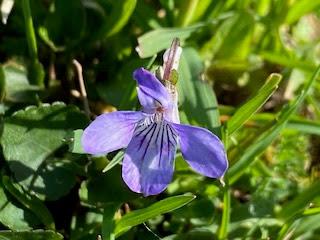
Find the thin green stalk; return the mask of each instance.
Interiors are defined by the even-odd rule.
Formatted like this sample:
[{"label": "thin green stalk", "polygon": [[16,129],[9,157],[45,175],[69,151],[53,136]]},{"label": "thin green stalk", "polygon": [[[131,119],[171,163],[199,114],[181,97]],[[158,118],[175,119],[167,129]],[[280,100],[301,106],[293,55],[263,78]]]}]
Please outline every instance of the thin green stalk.
[{"label": "thin green stalk", "polygon": [[25,23],[25,28],[28,47],[30,59],[30,61],[28,65],[28,77],[31,84],[37,85],[42,88],[43,86],[44,88],[44,79],[45,73],[42,65],[38,60],[38,53],[36,37],[34,29],[29,0],[22,0],[22,7]]},{"label": "thin green stalk", "polygon": [[221,224],[218,231],[218,239],[222,240],[227,238],[228,231],[230,218],[230,201],[231,195],[229,187],[228,179],[225,179],[225,183],[223,201],[223,210]]},{"label": "thin green stalk", "polygon": [[25,26],[26,34],[28,46],[30,56],[33,61],[36,61],[37,59],[37,45],[35,33],[33,25],[32,15],[31,17],[30,3],[29,0],[22,0],[23,16],[24,14]]},{"label": "thin green stalk", "polygon": [[[230,201],[231,195],[229,185],[228,175],[225,175],[224,180],[225,182],[223,200],[223,209],[221,222],[220,226],[218,230],[218,239],[226,239],[227,237],[230,219]],[[222,127],[222,140],[226,149],[227,149],[228,141],[228,130],[226,127]]]}]

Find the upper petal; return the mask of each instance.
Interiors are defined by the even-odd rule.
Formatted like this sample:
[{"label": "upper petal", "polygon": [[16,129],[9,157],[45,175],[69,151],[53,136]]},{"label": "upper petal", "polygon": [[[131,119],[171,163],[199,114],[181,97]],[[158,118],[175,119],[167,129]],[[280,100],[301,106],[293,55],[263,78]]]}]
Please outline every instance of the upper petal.
[{"label": "upper petal", "polygon": [[141,104],[144,108],[149,109],[154,109],[160,106],[166,107],[169,105],[170,101],[170,96],[167,90],[163,84],[157,79],[155,75],[148,71],[143,68],[139,68],[134,71],[133,75],[134,79],[137,81],[139,87],[138,92],[138,97]]},{"label": "upper petal", "polygon": [[123,111],[114,112],[103,114],[99,116],[84,130],[83,135],[81,140],[84,151],[91,154],[103,154],[122,148],[126,147],[132,138],[133,132],[137,122],[144,118],[143,112]]},{"label": "upper petal", "polygon": [[172,127],[175,129],[178,134],[180,141],[180,145],[182,154],[184,158],[193,169],[203,175],[214,178],[220,178],[224,175],[226,170],[228,167],[228,163],[224,147],[222,143],[219,138],[206,129],[198,127],[171,123]]},{"label": "upper petal", "polygon": [[174,133],[169,124],[165,122],[159,123],[155,122],[147,126],[143,125],[137,127],[133,137],[126,150],[122,167],[122,175],[123,179],[131,190],[138,193],[143,193],[144,196],[155,195],[163,191],[171,181],[174,169],[174,159],[177,143],[177,137]]}]

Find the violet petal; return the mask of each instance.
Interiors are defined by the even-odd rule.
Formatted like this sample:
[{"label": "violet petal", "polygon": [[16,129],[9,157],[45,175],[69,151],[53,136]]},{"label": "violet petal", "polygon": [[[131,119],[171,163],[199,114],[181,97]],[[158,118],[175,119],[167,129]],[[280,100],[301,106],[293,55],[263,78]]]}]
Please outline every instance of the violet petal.
[{"label": "violet petal", "polygon": [[86,153],[95,154],[105,154],[112,151],[123,148],[127,147],[127,146],[131,139],[137,122],[144,118],[144,114],[142,112],[124,111],[118,111],[100,115],[85,129],[81,140],[83,148]]},{"label": "violet petal", "polygon": [[224,175],[226,170],[228,167],[228,163],[223,144],[222,143],[219,138],[206,129],[198,127],[172,123],[171,125],[176,131],[178,133],[181,151],[184,158],[191,167],[197,172],[203,175],[214,178],[220,178]]},{"label": "violet petal", "polygon": [[164,107],[165,109],[170,103],[170,96],[167,90],[161,82],[157,79],[155,75],[148,71],[143,68],[139,68],[134,71],[133,76],[136,81],[137,81],[138,85],[138,97],[141,104],[146,110],[155,109],[160,106]]},{"label": "violet petal", "polygon": [[174,169],[174,159],[177,143],[177,137],[167,122],[157,123],[154,122],[147,126],[143,125],[136,128],[134,135],[126,150],[122,167],[122,177],[123,179],[131,190],[138,193],[143,193],[144,196],[155,195],[163,191],[171,181]]}]

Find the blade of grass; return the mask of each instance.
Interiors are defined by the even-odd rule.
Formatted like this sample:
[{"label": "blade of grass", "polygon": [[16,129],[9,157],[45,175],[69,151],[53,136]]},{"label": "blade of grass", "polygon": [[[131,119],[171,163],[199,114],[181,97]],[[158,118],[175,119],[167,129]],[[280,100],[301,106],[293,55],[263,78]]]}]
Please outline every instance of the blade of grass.
[{"label": "blade of grass", "polygon": [[116,223],[115,232],[116,238],[122,234],[127,231],[132,227],[140,224],[150,219],[162,214],[172,211],[185,205],[195,199],[194,195],[189,196],[187,195],[176,196],[167,198],[155,203],[148,207],[130,212],[123,217]]},{"label": "blade of grass", "polygon": [[120,163],[123,158],[124,154],[124,151],[119,151],[121,152],[118,152],[105,168],[103,170],[104,173],[110,170],[115,166]]},{"label": "blade of grass", "polygon": [[228,175],[230,184],[233,184],[244,172],[254,161],[256,157],[263,153],[263,152],[273,141],[279,134],[280,132],[285,126],[290,117],[296,110],[301,103],[305,98],[312,85],[318,77],[320,72],[320,67],[318,67],[312,77],[306,83],[300,95],[292,102],[288,105],[282,110],[277,118],[254,140],[254,144],[250,145],[244,152],[236,162],[228,171]]},{"label": "blade of grass", "polygon": [[235,113],[229,120],[227,123],[228,132],[230,135],[233,133],[242,126],[245,122],[249,120],[252,115],[260,109],[262,105],[266,102],[275,91],[277,89],[282,77],[281,75],[277,74],[271,74],[268,78],[266,82],[250,100],[238,109]]}]

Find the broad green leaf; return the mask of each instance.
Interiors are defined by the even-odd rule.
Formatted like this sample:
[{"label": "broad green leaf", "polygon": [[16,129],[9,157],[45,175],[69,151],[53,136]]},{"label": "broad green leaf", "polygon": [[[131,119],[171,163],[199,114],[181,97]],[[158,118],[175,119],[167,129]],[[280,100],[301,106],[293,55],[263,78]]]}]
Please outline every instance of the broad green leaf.
[{"label": "broad green leaf", "polygon": [[83,154],[85,153],[82,146],[81,141],[82,136],[83,132],[83,130],[82,129],[78,129],[74,131],[73,132],[73,136],[70,140],[70,151],[73,153]]},{"label": "broad green leaf", "polygon": [[137,1],[138,0],[121,0],[117,1],[114,1],[113,4],[111,14],[105,21],[106,23],[100,30],[100,31],[99,35],[103,35],[103,37],[109,37],[117,33],[125,26],[132,14],[135,8]]},{"label": "broad green leaf", "polygon": [[18,231],[19,230],[29,230],[36,226],[40,223],[38,219],[33,213],[28,210],[24,208],[23,208],[16,203],[10,199],[9,193],[5,191],[4,186],[3,188],[2,180],[0,180],[0,222],[5,226],[12,230]]},{"label": "broad green leaf", "polygon": [[245,103],[244,105],[237,109],[237,110],[227,123],[228,134],[230,134],[230,135],[243,125],[245,122],[249,120],[251,116],[261,108],[264,103],[268,100],[278,87],[278,85],[281,80],[282,76],[278,74],[271,74],[268,78],[265,83],[250,100]]},{"label": "broad green leaf", "polygon": [[195,196],[191,195],[192,196],[185,195],[176,196],[170,197],[153,204],[150,206],[143,209],[136,210],[129,213],[122,217],[116,224],[115,232],[116,236],[118,236],[129,230],[131,228],[159,215],[172,211],[185,205],[195,199]]},{"label": "broad green leaf", "polygon": [[46,227],[51,229],[55,229],[55,224],[52,215],[42,201],[41,201],[36,197],[24,191],[23,190],[18,184],[11,182],[10,178],[6,176],[3,176],[2,179],[3,184],[7,191],[8,191],[22,204],[27,208],[33,212],[42,222]]},{"label": "broad green leaf", "polygon": [[18,111],[11,116],[5,119],[1,145],[2,144],[4,156],[10,168],[18,182],[26,189],[35,192],[38,196],[52,200],[57,199],[66,194],[72,187],[75,183],[75,169],[69,166],[73,163],[66,157],[61,158],[61,151],[56,157],[55,154],[60,148],[67,147],[65,140],[71,133],[75,129],[83,128],[87,123],[89,119],[74,106],[67,106],[61,103],[55,103],[51,105],[45,104],[39,107],[31,106],[23,110]]},{"label": "broad green leaf", "polygon": [[207,83],[202,80],[201,76],[204,70],[204,66],[199,56],[195,50],[191,48],[184,48],[181,56],[179,73],[178,88],[180,107],[186,115],[189,123],[201,126],[209,129],[219,135],[219,130],[220,124],[217,100],[211,86]]},{"label": "broad green leaf", "polygon": [[285,126],[290,117],[296,110],[301,103],[305,98],[312,85],[317,79],[319,75],[320,71],[320,66],[318,68],[311,78],[306,83],[301,93],[292,103],[287,106],[282,110],[277,118],[255,139],[253,144],[252,144],[246,149],[244,151],[234,165],[229,168],[228,172],[228,176],[230,180],[230,184],[234,183],[243,173],[249,165],[253,163],[257,156],[263,153],[265,149],[269,146],[278,135]]},{"label": "broad green leaf", "polygon": [[91,206],[104,207],[104,205],[111,203],[119,203],[126,202],[136,198],[140,195],[134,193],[126,186],[121,177],[121,167],[117,165],[105,173],[100,173],[94,172],[92,176],[88,180],[83,182],[79,191],[80,198],[83,204]]},{"label": "broad green leaf", "polygon": [[5,88],[5,101],[13,102],[17,102],[36,103],[36,93],[39,93],[40,90],[38,86],[30,85],[28,78],[28,74],[26,69],[24,66],[15,64],[4,65],[0,66],[0,70],[1,88]]},{"label": "broad green leaf", "polygon": [[319,8],[320,4],[320,1],[318,0],[311,0],[313,1],[307,0],[298,0],[300,1],[295,1],[290,7],[287,14],[286,19],[285,18],[286,23],[291,24],[298,20],[299,20],[299,18],[308,13]]},{"label": "broad green leaf", "polygon": [[15,232],[9,231],[0,231],[0,240],[63,240],[63,236],[60,234],[56,232],[48,230],[35,230],[33,231],[19,231]]},{"label": "broad green leaf", "polygon": [[170,47],[171,43],[174,38],[178,38],[183,41],[189,37],[193,33],[206,25],[204,24],[196,24],[191,26],[183,28],[164,28],[151,31],[143,35],[138,38],[138,46],[136,49],[140,57],[143,58],[151,57],[157,53],[161,51]]}]

